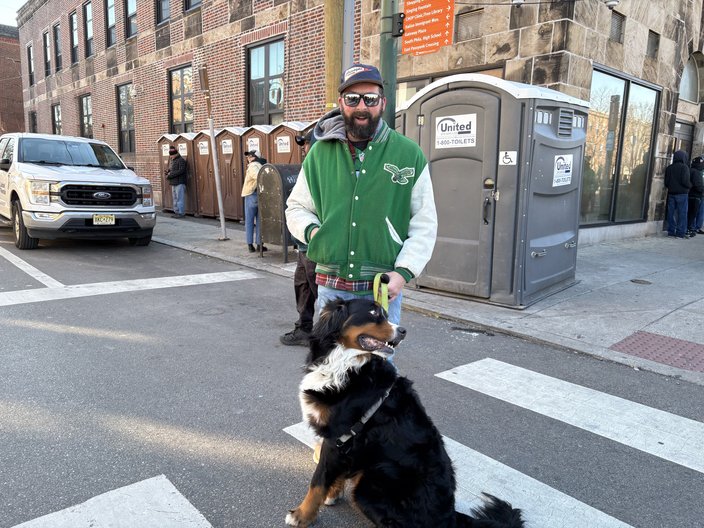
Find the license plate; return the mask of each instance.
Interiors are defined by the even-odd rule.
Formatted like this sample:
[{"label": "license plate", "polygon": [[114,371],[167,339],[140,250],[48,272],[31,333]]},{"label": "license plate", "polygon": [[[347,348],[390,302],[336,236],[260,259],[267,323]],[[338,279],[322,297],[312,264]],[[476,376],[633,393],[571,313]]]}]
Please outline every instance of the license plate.
[{"label": "license plate", "polygon": [[115,214],[93,214],[93,225],[115,225]]}]

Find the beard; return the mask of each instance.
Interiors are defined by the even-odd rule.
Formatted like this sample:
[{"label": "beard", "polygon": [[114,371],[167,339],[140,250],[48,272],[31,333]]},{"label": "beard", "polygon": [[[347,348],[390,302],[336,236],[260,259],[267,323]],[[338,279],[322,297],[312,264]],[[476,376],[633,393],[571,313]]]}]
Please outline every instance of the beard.
[{"label": "beard", "polygon": [[[369,139],[374,135],[381,117],[381,113],[375,117],[369,111],[353,111],[350,115],[342,113],[347,134],[362,140]],[[355,123],[354,119],[355,117],[362,118],[368,118],[367,124],[363,125]]]}]

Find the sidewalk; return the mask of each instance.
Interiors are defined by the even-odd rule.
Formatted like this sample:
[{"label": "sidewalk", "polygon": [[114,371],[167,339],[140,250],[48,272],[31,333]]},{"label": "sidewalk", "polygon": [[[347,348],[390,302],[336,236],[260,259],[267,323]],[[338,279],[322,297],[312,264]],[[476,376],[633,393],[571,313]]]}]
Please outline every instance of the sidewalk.
[{"label": "sidewalk", "polygon": [[[550,344],[646,370],[652,371],[704,385],[704,235],[684,240],[658,236],[579,247],[576,277],[578,283],[523,310],[501,307],[469,299],[461,299],[409,288],[404,289],[404,308],[460,321],[477,331],[496,331]],[[226,221],[226,233],[229,240],[220,241],[221,229],[218,219],[190,218],[174,219],[160,212],[153,238],[156,242],[207,255],[252,268],[292,278],[297,255],[290,250],[288,264],[283,263],[282,247],[268,245],[269,250],[261,259],[258,253],[249,253],[245,242],[243,225]]]}]

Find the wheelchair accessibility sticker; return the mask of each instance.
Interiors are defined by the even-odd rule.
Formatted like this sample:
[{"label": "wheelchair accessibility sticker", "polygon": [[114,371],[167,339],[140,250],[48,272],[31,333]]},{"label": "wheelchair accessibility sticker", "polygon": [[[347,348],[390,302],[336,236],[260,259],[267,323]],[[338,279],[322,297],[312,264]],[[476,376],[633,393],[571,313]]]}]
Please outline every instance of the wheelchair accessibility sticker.
[{"label": "wheelchair accessibility sticker", "polygon": [[517,151],[499,151],[499,166],[509,166],[517,164]]}]

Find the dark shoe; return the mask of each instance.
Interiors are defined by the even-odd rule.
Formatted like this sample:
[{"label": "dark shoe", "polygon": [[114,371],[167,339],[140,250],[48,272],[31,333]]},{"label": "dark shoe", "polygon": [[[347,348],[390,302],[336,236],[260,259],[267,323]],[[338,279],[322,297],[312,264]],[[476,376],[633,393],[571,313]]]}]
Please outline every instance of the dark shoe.
[{"label": "dark shoe", "polygon": [[258,253],[260,250],[264,252],[268,251],[268,249],[267,247],[262,245],[263,246],[257,245],[256,250]]},{"label": "dark shoe", "polygon": [[280,342],[285,345],[290,346],[309,346],[309,342],[310,334],[304,331],[299,328],[297,328],[292,331],[287,333],[280,337]]},{"label": "dark shoe", "polygon": [[173,214],[172,213],[171,218],[181,218],[185,217],[185,214]]},{"label": "dark shoe", "polygon": [[696,232],[694,230],[691,230],[686,234],[691,238],[696,236]]},{"label": "dark shoe", "polygon": [[699,229],[695,232],[699,234],[704,234],[704,230],[703,232],[701,229]]},{"label": "dark shoe", "polygon": [[252,253],[256,251],[256,250],[253,244],[248,244],[248,249],[250,253]]}]

